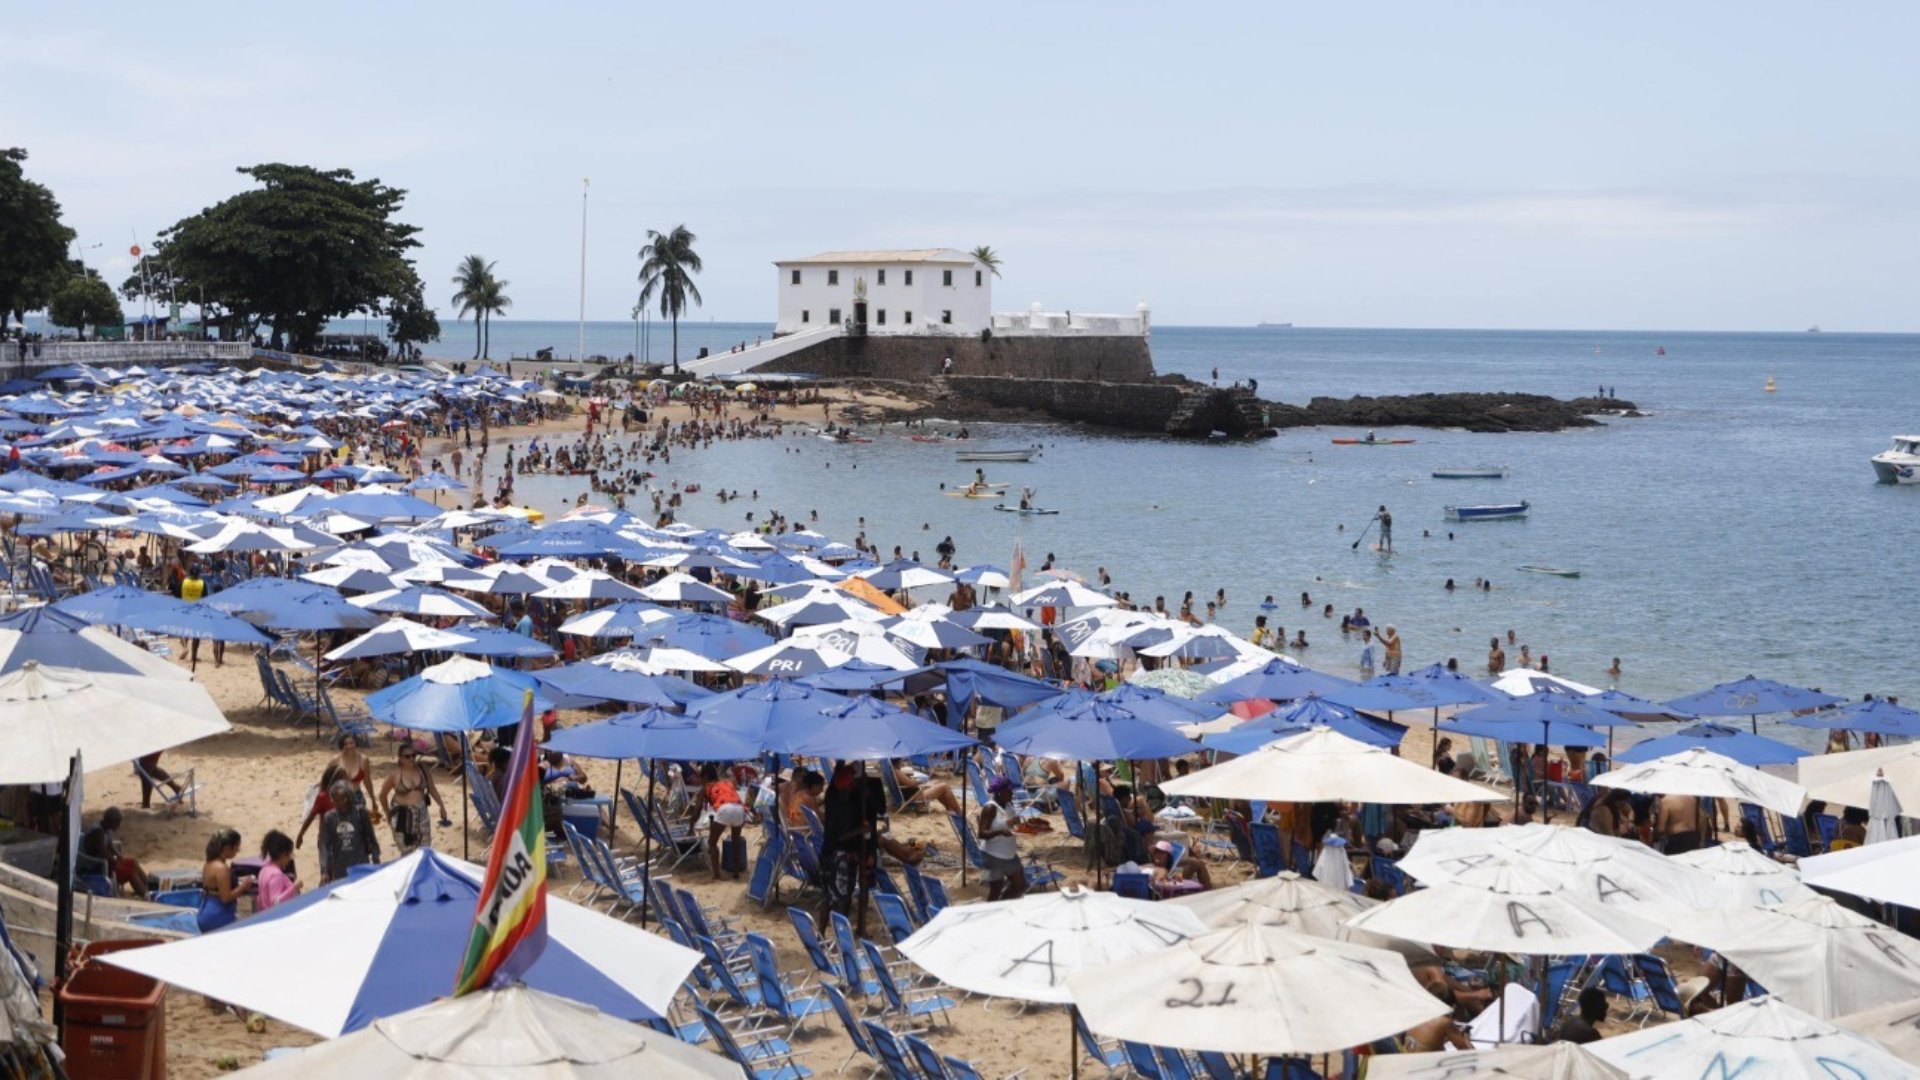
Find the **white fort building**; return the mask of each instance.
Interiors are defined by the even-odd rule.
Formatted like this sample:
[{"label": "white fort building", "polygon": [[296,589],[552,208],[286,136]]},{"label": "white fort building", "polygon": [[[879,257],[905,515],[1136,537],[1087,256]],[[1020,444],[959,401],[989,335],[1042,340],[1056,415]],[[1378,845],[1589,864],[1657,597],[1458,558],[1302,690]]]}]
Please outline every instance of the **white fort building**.
[{"label": "white fort building", "polygon": [[1148,309],[1143,302],[1132,316],[1046,313],[1037,302],[1028,312],[994,314],[992,304],[993,272],[967,252],[948,248],[839,251],[777,262],[777,337],[832,327],[861,336],[976,336],[989,328],[995,336],[1070,334],[1103,336],[1148,334]]}]

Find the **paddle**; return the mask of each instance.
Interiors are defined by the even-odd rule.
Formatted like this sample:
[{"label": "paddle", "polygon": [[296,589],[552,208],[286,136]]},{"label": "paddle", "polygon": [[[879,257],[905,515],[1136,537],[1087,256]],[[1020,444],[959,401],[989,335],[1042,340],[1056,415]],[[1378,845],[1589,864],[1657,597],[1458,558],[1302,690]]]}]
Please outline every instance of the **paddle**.
[{"label": "paddle", "polygon": [[1352,543],[1350,550],[1356,551],[1370,531],[1372,526],[1377,518],[1369,520],[1358,539]]}]

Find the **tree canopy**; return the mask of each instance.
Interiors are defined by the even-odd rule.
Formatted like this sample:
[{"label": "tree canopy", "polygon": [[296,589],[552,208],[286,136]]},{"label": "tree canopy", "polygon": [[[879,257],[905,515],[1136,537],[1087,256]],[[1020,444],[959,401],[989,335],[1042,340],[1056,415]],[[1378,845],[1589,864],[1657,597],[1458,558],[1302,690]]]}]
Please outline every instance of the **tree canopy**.
[{"label": "tree canopy", "polygon": [[27,311],[45,307],[65,281],[72,231],[60,222],[60,207],[49,188],[26,178],[22,165],[29,156],[24,149],[0,149],[0,323],[8,316],[21,320]]},{"label": "tree canopy", "polygon": [[87,326],[120,326],[124,317],[119,298],[111,287],[91,269],[83,269],[77,264],[67,264],[74,269],[52,296],[48,305],[48,317],[53,324],[81,331],[83,337]]},{"label": "tree canopy", "polygon": [[260,184],[179,221],[161,233],[144,278],[137,272],[122,286],[126,296],[193,297],[209,308],[216,306],[251,328],[265,322],[274,328],[275,341],[296,349],[308,346],[329,320],[363,310],[390,315],[395,304],[420,291],[420,282],[406,254],[418,245],[415,227],[394,220],[407,193],[374,180],[357,180],[351,171],[274,163],[237,169]]},{"label": "tree canopy", "polygon": [[440,340],[441,329],[435,309],[426,303],[422,289],[416,285],[409,293],[392,301],[388,313],[387,334],[403,350],[408,346]]},{"label": "tree canopy", "polygon": [[693,246],[698,238],[683,223],[666,232],[648,230],[648,241],[639,252],[641,263],[639,278],[642,284],[637,306],[644,306],[657,295],[662,316],[670,320],[672,331],[672,361],[675,372],[679,371],[677,323],[690,304],[698,306],[703,300],[691,277],[703,269],[701,259]]},{"label": "tree canopy", "polygon": [[510,283],[497,277],[494,263],[479,255],[468,255],[459,264],[452,281],[458,288],[451,301],[456,305],[456,318],[463,318],[470,312],[474,317],[476,329],[475,360],[490,355],[490,321],[492,316],[503,312],[512,302],[504,290]]}]

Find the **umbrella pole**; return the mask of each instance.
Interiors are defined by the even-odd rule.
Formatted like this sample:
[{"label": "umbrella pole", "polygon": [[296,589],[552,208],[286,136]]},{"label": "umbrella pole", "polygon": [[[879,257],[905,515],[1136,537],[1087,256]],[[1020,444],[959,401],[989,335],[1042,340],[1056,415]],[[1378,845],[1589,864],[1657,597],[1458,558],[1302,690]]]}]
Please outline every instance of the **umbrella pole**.
[{"label": "umbrella pole", "polygon": [[1077,1042],[1077,1006],[1069,1003],[1069,1053],[1071,1064],[1070,1075],[1072,1080],[1078,1080],[1079,1074],[1079,1061],[1081,1056]]},{"label": "umbrella pole", "polygon": [[470,793],[468,789],[468,773],[470,766],[471,743],[464,732],[461,735],[461,767],[460,774],[462,793],[462,818],[463,858],[470,860],[470,830],[469,809],[471,802]]},{"label": "umbrella pole", "polygon": [[[641,822],[644,848],[643,855],[642,873],[649,887],[648,894],[641,905],[641,915],[642,929],[646,928],[652,899],[650,886],[651,882],[652,831],[645,822]],[[654,813],[655,777],[657,770],[657,762],[648,758],[646,767],[648,779],[646,812],[650,814]],[[615,801],[619,799],[619,790],[616,782]],[[716,857],[710,852],[709,859]],[[611,833],[609,838],[610,844],[612,839]]]},{"label": "umbrella pole", "polygon": [[[960,788],[961,814],[963,826],[967,826],[967,812],[966,805],[970,779],[967,772],[971,753],[971,749],[962,749],[957,755],[960,767],[960,774],[957,779]],[[965,849],[965,841],[963,836],[960,840],[962,848],[960,860],[960,885],[964,888],[967,884],[968,859]]]},{"label": "umbrella pole", "polygon": [[617,824],[617,813],[619,802],[619,793],[621,789],[621,772],[624,763],[623,759],[616,759],[616,772],[614,793],[609,804],[608,825],[608,841],[611,848]]}]

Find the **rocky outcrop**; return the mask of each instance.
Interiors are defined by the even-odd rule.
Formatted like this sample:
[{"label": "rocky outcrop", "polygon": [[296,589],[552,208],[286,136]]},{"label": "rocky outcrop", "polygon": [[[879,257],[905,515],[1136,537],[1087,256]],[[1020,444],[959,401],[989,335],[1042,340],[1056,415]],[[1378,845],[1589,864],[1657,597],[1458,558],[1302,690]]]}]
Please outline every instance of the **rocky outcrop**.
[{"label": "rocky outcrop", "polygon": [[1533,394],[1471,393],[1426,394],[1384,397],[1357,396],[1346,399],[1315,397],[1303,409],[1274,402],[1268,406],[1272,427],[1322,426],[1382,428],[1387,427],[1455,428],[1476,432],[1547,432],[1600,425],[1592,414],[1613,413],[1624,415],[1635,410],[1631,402],[1614,399],[1584,398],[1564,400]]}]

